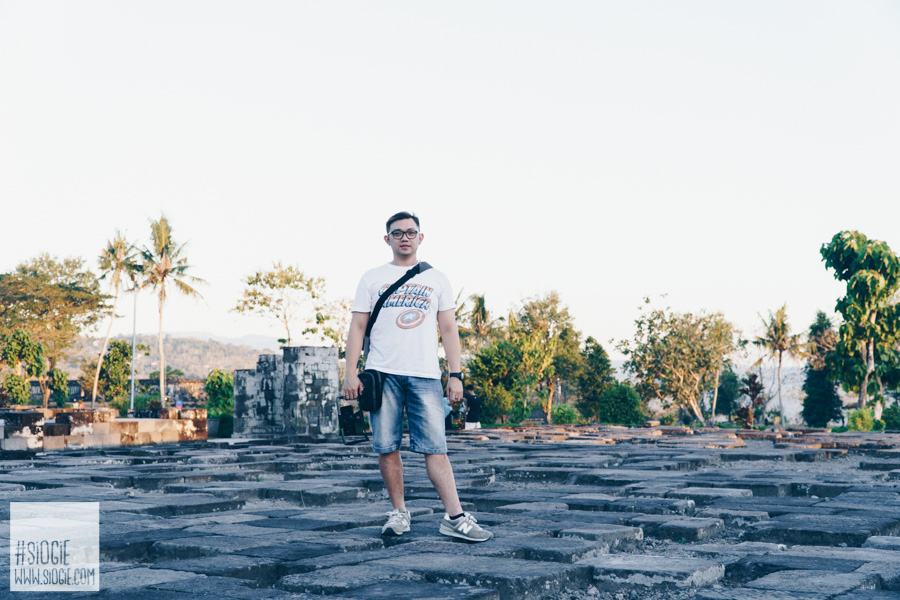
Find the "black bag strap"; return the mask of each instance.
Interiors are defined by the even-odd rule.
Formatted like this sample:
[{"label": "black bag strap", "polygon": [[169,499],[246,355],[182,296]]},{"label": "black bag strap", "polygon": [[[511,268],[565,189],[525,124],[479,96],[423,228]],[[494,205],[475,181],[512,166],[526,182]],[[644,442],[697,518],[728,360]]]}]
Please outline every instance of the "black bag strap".
[{"label": "black bag strap", "polygon": [[373,309],[368,322],[365,334],[365,338],[369,337],[375,321],[383,305],[387,299],[405,283],[418,274],[433,268],[428,262],[420,262],[411,268],[400,278],[396,281],[380,296]]}]

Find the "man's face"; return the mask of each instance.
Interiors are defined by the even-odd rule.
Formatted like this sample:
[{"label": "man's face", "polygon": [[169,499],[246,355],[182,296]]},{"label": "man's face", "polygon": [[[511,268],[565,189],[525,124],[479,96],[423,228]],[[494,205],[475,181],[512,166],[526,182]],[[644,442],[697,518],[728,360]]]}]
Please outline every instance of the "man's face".
[{"label": "man's face", "polygon": [[420,244],[424,240],[424,235],[419,232],[419,228],[413,219],[404,219],[395,221],[391,224],[390,231],[384,238],[386,243],[390,246],[395,255],[404,256],[415,255]]}]

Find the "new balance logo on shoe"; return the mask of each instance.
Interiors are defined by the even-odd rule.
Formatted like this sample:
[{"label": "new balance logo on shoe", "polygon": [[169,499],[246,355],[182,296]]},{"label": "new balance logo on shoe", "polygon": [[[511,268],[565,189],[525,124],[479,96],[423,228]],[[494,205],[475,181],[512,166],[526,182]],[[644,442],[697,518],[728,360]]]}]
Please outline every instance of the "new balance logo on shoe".
[{"label": "new balance logo on shoe", "polygon": [[485,530],[478,525],[475,517],[468,513],[464,513],[459,519],[451,520],[447,514],[442,520],[439,532],[444,535],[450,536],[472,542],[481,542],[486,541],[492,538],[493,534]]}]

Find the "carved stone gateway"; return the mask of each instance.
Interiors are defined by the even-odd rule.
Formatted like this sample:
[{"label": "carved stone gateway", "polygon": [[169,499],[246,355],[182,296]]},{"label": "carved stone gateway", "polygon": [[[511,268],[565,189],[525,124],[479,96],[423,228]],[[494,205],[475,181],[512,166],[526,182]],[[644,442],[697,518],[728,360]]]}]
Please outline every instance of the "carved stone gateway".
[{"label": "carved stone gateway", "polygon": [[276,355],[260,355],[256,370],[235,370],[234,401],[234,436],[291,435],[319,438],[338,434],[338,402],[340,395],[338,348],[312,347],[291,347],[283,349],[283,358]]}]

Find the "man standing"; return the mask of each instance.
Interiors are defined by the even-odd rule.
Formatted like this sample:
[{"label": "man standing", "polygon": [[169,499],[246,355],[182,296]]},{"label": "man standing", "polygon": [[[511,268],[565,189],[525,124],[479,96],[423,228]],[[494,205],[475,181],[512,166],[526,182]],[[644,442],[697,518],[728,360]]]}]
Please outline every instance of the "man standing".
[{"label": "man standing", "polygon": [[465,421],[465,430],[481,429],[480,421],[483,404],[483,400],[474,394],[474,387],[470,384],[466,384],[465,389],[465,398],[467,407],[467,411]]},{"label": "man standing", "polygon": [[[370,347],[367,354],[366,367],[384,373],[384,385],[381,409],[370,414],[374,450],[379,456],[379,467],[393,507],[382,530],[382,535],[400,535],[410,529],[410,515],[405,506],[402,462],[400,455],[403,413],[405,407],[410,434],[410,451],[424,454],[427,473],[446,510],[439,533],[473,542],[487,541],[493,535],[481,528],[473,516],[462,510],[447,453],[440,370],[437,353],[439,329],[450,371],[446,393],[450,401],[460,401],[463,389],[459,338],[455,318],[455,302],[447,276],[432,268],[418,274],[404,284],[385,301],[370,333]],[[417,251],[424,238],[418,217],[408,212],[400,212],[388,218],[384,240],[392,250],[393,261],[364,273],[359,284],[353,304],[346,353],[346,373],[343,385],[344,398],[355,400],[362,388],[356,369],[371,311],[382,293],[418,263]]]}]

